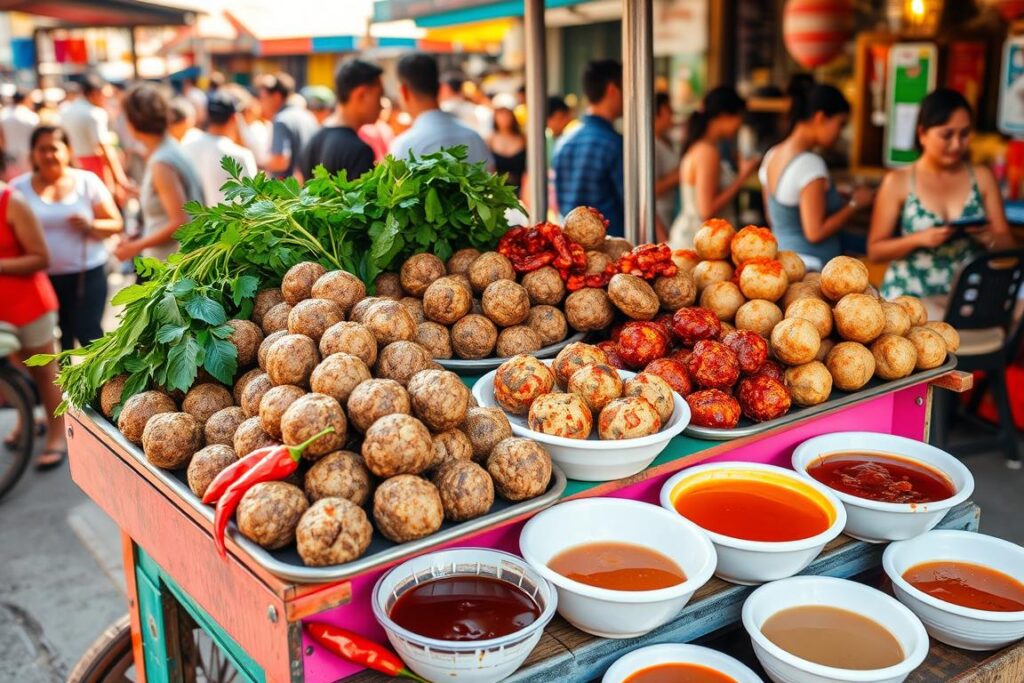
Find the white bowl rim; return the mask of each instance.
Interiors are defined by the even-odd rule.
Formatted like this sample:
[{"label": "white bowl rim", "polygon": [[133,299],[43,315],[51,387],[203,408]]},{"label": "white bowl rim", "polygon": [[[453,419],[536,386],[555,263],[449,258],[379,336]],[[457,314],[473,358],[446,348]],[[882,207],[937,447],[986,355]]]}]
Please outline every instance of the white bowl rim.
[{"label": "white bowl rim", "polygon": [[708,471],[721,470],[748,470],[773,472],[808,485],[823,496],[835,511],[835,520],[826,530],[814,536],[790,541],[757,541],[738,538],[718,533],[698,526],[716,544],[735,549],[769,553],[797,552],[825,545],[842,533],[847,521],[846,511],[841,502],[828,487],[815,480],[809,480],[790,469],[769,464],[737,461],[727,461],[695,466],[685,469],[668,479],[662,487],[660,494],[661,506],[668,511],[684,518],[675,508],[671,499],[671,492],[679,482],[693,475]]},{"label": "white bowl rim", "polygon": [[[872,587],[851,580],[825,576],[795,576],[765,584],[756,589],[747,597],[742,608],[741,621],[751,639],[778,659],[805,672],[834,680],[864,683],[869,683],[905,676],[918,667],[926,658],[930,648],[929,636],[922,622],[910,609],[893,597]],[[816,663],[799,657],[776,645],[764,635],[760,628],[753,623],[752,604],[759,592],[779,589],[801,584],[824,583],[841,583],[857,591],[871,591],[888,600],[893,607],[907,618],[917,638],[917,646],[910,652],[905,652],[903,661],[890,667],[860,670],[832,667]],[[894,629],[872,615],[860,610],[855,610],[839,607],[866,617],[887,630],[895,637]],[[835,606],[818,601],[795,604],[779,610],[811,605]]]},{"label": "white bowl rim", "polygon": [[[954,530],[933,530],[911,539],[891,543],[883,553],[883,569],[892,582],[911,596],[925,604],[944,612],[988,622],[1013,622],[1024,621],[1024,610],[1009,612],[999,612],[966,607],[939,599],[918,589],[904,579],[901,573],[895,570],[896,558],[902,552],[907,552],[907,545],[914,541],[927,545],[925,541],[939,537],[957,538],[970,537],[984,543],[990,543],[1018,553],[1024,558],[1024,548],[1007,540],[993,536],[970,531]],[[942,561],[947,558],[937,556],[930,559],[922,559],[910,566],[924,563]],[[970,560],[960,560],[992,569],[996,569],[982,562]]]},{"label": "white bowl rim", "polygon": [[[729,654],[704,646],[691,643],[662,643],[640,647],[622,655],[607,669],[602,680],[610,674],[621,676],[625,683],[632,675],[657,664],[649,661],[651,656],[657,657],[662,654],[673,659],[674,663],[690,663],[706,666],[726,675],[731,676],[739,673],[753,680],[760,680],[756,673],[745,664]],[[723,666],[724,661],[733,670],[727,671],[716,667]],[[622,671],[616,671],[617,666]]]},{"label": "white bowl rim", "polygon": [[[377,622],[387,631],[391,631],[416,644],[437,650],[464,654],[484,650],[506,647],[528,639],[538,630],[542,631],[553,618],[556,613],[558,603],[557,592],[550,583],[522,558],[509,552],[483,547],[458,547],[460,548],[441,549],[411,558],[391,568],[380,576],[374,584],[371,600],[372,611]],[[434,553],[485,554],[490,555],[497,561],[509,561],[536,574],[537,584],[547,592],[545,606],[536,620],[522,629],[498,638],[469,641],[451,641],[427,637],[402,627],[393,621],[380,603],[381,590],[384,582],[387,578],[409,564]]]},{"label": "white bowl rim", "polygon": [[791,458],[791,463],[794,470],[805,478],[817,481],[807,472],[807,468],[814,460],[829,454],[808,455],[815,443],[837,436],[860,436],[864,435],[888,439],[896,443],[906,443],[925,448],[939,457],[943,462],[942,466],[936,465],[904,452],[893,453],[897,457],[916,462],[940,470],[955,485],[947,469],[954,470],[964,479],[965,485],[949,498],[925,503],[896,503],[877,501],[853,495],[828,487],[843,503],[867,509],[902,514],[927,514],[949,509],[965,501],[972,495],[975,485],[972,473],[962,462],[949,453],[930,444],[901,436],[873,432],[849,431],[820,435],[804,441],[795,449]]},{"label": "white bowl rim", "polygon": [[[713,576],[717,563],[717,553],[711,540],[703,529],[689,520],[649,503],[627,499],[595,497],[563,502],[538,513],[525,524],[519,536],[520,551],[525,561],[540,575],[555,586],[585,597],[612,602],[631,604],[644,604],[674,599],[696,591]],[[583,507],[594,507],[629,508],[645,514],[659,515],[667,521],[691,532],[697,540],[697,548],[704,550],[704,560],[698,571],[687,575],[685,582],[662,589],[636,591],[622,591],[597,587],[575,581],[550,569],[545,562],[541,562],[528,546],[528,534],[540,526],[545,516],[551,517],[559,508],[566,514]],[[666,554],[661,550],[633,541],[628,542]],[[563,551],[576,546],[564,546]]]},{"label": "white bowl rim", "polygon": [[[587,450],[631,450],[666,442],[679,435],[689,424],[692,416],[688,403],[673,389],[673,412],[668,424],[663,426],[657,433],[638,438],[614,440],[589,439],[578,439],[549,435],[510,422],[513,433],[519,436],[526,437],[547,445]],[[486,380],[493,384],[496,369],[479,378],[474,384],[472,392],[478,403],[482,406],[497,408],[507,415],[507,411],[491,397],[488,399],[483,396],[482,388]],[[623,380],[627,381],[639,373],[627,370],[616,369]],[[550,366],[555,359],[537,359]],[[479,392],[476,387],[482,387]]]}]

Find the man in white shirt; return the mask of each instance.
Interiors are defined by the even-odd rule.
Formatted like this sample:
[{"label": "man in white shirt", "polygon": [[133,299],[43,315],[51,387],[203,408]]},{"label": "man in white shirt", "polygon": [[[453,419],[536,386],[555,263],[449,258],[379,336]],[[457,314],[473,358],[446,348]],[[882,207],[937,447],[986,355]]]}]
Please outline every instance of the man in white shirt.
[{"label": "man in white shirt", "polygon": [[12,97],[12,105],[4,109],[0,117],[0,146],[3,152],[5,177],[9,179],[30,170],[29,155],[29,142],[32,131],[39,123],[39,117],[27,104],[27,93],[19,88]]},{"label": "man in white shirt", "polygon": [[108,114],[103,105],[105,97],[104,90],[106,83],[95,74],[90,74],[82,79],[82,96],[76,99],[61,112],[61,125],[68,134],[68,139],[78,167],[96,173],[110,189],[114,183],[124,188],[129,188],[132,184],[124,172],[119,158],[111,142],[108,126]]},{"label": "man in white shirt", "polygon": [[225,201],[224,192],[220,189],[230,177],[228,173],[221,165],[223,157],[227,156],[233,159],[241,168],[243,177],[252,177],[256,172],[256,160],[251,151],[235,143],[233,139],[237,134],[237,105],[234,99],[226,93],[216,91],[209,96],[207,104],[208,130],[204,132],[200,131],[182,145],[184,152],[193,163],[199,174],[207,204],[211,206]]}]

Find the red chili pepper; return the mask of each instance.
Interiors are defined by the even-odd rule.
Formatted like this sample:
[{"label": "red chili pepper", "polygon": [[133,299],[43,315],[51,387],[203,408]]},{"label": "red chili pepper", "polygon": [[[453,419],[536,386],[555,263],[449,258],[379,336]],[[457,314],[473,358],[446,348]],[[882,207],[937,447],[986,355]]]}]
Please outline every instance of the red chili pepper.
[{"label": "red chili pepper", "polygon": [[354,663],[394,677],[406,678],[423,683],[430,682],[409,670],[398,656],[383,646],[354,633],[335,626],[319,622],[306,622],[305,629],[310,637],[320,645],[333,654]]},{"label": "red chili pepper", "polygon": [[268,453],[279,446],[270,446],[258,449],[242,457],[220,472],[208,486],[202,498],[203,504],[212,504],[216,502],[233,482],[239,479],[242,475],[250,470]]},{"label": "red chili pepper", "polygon": [[225,535],[228,522],[238,506],[242,498],[249,489],[259,483],[284,479],[295,471],[303,453],[308,446],[325,434],[334,432],[334,428],[329,426],[325,428],[311,438],[296,446],[285,445],[274,447],[267,453],[250,469],[229,485],[217,501],[214,520],[214,540],[220,557],[226,557]]}]

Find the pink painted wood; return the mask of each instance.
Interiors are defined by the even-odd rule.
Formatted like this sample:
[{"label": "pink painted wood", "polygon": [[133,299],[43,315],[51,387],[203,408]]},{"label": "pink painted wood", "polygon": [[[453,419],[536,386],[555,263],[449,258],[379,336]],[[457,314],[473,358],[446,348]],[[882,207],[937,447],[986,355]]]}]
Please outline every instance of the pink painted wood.
[{"label": "pink painted wood", "polygon": [[[679,467],[607,494],[611,496],[658,503],[661,486],[676,471],[703,461],[736,461],[768,463],[787,466],[794,447],[808,439],[823,434],[847,431],[870,431],[894,434],[920,440],[925,435],[927,384],[916,386],[857,405],[805,422],[786,430],[740,444],[736,448],[708,459],[700,458],[699,454],[681,459]],[[387,642],[385,633],[373,617],[371,606],[372,591],[377,579],[387,570],[377,570],[352,580],[352,601],[309,619],[340,626],[383,643]],[[304,635],[303,650],[312,645],[312,654],[304,656],[305,683],[327,683],[357,673],[360,668],[343,661],[317,647]],[[518,553],[518,537],[525,521],[521,521],[450,544],[444,547],[488,547]]]}]

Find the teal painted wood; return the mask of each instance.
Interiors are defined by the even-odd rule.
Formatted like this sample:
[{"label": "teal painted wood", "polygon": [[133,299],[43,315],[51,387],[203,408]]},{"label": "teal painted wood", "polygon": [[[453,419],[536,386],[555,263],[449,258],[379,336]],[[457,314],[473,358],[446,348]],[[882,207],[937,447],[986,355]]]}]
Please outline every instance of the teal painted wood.
[{"label": "teal painted wood", "polygon": [[[557,680],[561,683],[583,683],[600,678],[613,661],[632,650],[653,644],[690,642],[738,622],[744,600],[756,587],[734,585],[708,599],[688,605],[675,620],[650,633],[638,638],[619,640],[597,638],[578,648],[571,654],[567,652],[515,673],[504,683],[549,683]],[[873,544],[854,542],[821,556],[802,573],[847,578],[857,576],[880,566],[885,544]],[[937,528],[978,531],[980,510],[973,502],[968,501],[951,510]]]},{"label": "teal painted wood", "polygon": [[165,625],[166,604],[157,583],[152,582],[143,571],[137,568],[136,573],[136,587],[143,641],[144,664],[147,683],[168,683],[181,680],[177,666],[177,662],[172,659],[167,649],[166,624]]}]

